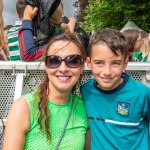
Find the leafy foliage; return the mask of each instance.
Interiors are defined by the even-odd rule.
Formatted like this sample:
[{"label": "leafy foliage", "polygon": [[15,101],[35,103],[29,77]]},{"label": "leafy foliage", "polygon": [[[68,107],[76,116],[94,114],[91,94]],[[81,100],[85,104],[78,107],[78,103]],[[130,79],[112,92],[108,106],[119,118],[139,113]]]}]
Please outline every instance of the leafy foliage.
[{"label": "leafy foliage", "polygon": [[85,9],[88,4],[88,0],[76,0],[74,4],[74,8],[75,6],[77,8],[77,12],[76,10],[75,15],[78,21],[80,22],[84,21],[85,11]]},{"label": "leafy foliage", "polygon": [[[87,0],[88,2],[88,4],[85,9],[84,21],[82,22],[80,22],[82,27],[88,32],[96,31],[103,28],[113,28],[119,30],[125,25],[128,20],[134,21],[139,27],[146,31],[148,31],[150,28],[150,1],[148,0],[102,0]],[[79,0],[82,1],[87,1],[85,0]],[[79,11],[79,13],[78,16],[80,13]]]}]

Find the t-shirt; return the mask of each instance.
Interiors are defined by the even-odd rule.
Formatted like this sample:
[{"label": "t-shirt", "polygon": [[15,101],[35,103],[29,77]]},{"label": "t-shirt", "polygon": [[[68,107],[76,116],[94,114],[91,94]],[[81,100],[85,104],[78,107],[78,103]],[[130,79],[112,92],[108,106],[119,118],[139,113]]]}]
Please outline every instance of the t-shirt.
[{"label": "t-shirt", "polygon": [[9,59],[10,60],[14,61],[18,60],[21,60],[20,53],[20,49],[18,36],[18,32],[22,25],[22,21],[16,21],[15,24],[15,26],[13,27],[7,32],[8,40],[9,54],[10,52]]},{"label": "t-shirt", "polygon": [[81,89],[81,93],[83,97],[87,111],[91,132],[92,137],[91,138],[91,150],[104,150],[102,149],[111,150],[150,150],[150,135],[149,131],[150,115],[150,89],[141,83],[136,81],[130,76],[123,74],[122,77],[124,79],[122,83],[114,89],[109,91],[105,91],[97,87],[96,80],[92,79],[83,84]]},{"label": "t-shirt", "polygon": [[143,58],[142,55],[142,51],[136,51],[138,52],[134,52],[132,55],[132,58],[139,62],[141,62]]}]

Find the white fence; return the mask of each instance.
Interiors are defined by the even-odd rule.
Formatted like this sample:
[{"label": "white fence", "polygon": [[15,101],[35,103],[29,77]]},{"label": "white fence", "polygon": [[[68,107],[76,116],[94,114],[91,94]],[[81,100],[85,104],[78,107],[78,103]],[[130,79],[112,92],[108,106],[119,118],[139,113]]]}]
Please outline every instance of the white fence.
[{"label": "white fence", "polygon": [[[43,72],[44,68],[44,64],[43,63],[35,62],[30,63],[26,62],[0,62],[0,118],[1,116],[0,125],[0,149],[1,149],[3,138],[3,132],[6,121],[7,115],[11,105],[15,99],[26,93],[30,92],[36,88],[42,82],[45,77],[45,73]],[[148,86],[150,87],[150,63],[139,63],[135,62],[137,63],[129,63],[127,68],[125,71],[130,74],[138,81],[142,82]],[[84,72],[78,84],[82,84],[82,82],[90,78],[92,78],[91,71],[86,66]],[[79,89],[76,89],[76,93],[80,94]]]}]

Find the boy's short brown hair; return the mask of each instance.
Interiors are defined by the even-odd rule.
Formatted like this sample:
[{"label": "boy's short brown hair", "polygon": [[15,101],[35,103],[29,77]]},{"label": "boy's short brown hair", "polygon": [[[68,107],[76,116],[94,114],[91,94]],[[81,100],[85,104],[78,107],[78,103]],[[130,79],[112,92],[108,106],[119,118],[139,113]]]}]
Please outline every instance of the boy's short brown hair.
[{"label": "boy's short brown hair", "polygon": [[91,36],[89,44],[89,51],[88,56],[90,57],[92,53],[91,50],[92,52],[92,46],[96,44],[106,44],[112,51],[115,55],[117,55],[117,51],[120,51],[122,54],[124,58],[124,61],[127,57],[127,41],[125,37],[120,31],[112,29],[108,29],[109,28],[105,29],[102,29],[96,32]]}]

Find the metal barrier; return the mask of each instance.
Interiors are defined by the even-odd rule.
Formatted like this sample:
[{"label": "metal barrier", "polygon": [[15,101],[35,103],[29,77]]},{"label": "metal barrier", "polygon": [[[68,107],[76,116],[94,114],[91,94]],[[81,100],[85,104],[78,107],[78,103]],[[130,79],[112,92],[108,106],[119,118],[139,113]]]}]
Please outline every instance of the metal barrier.
[{"label": "metal barrier", "polygon": [[[11,105],[14,101],[16,99],[22,95],[32,91],[37,88],[40,83],[44,80],[45,76],[44,69],[44,65],[43,63],[35,62],[13,62],[9,61],[11,62],[0,62],[0,116],[3,120],[3,123],[0,119],[0,138],[3,134],[3,130],[6,122],[7,115]],[[129,63],[127,69],[124,71],[132,75],[135,79],[136,80],[142,82],[148,86],[150,87],[150,63],[139,63],[135,62],[137,63]],[[86,67],[85,68],[84,72],[79,82],[79,86],[80,85],[86,80],[90,78],[92,78],[91,71],[91,70]],[[3,136],[0,140],[0,149],[1,149],[3,138]],[[80,94],[78,86],[77,85],[76,92],[76,93]]]}]

